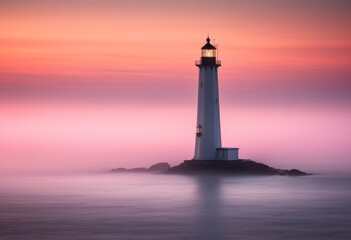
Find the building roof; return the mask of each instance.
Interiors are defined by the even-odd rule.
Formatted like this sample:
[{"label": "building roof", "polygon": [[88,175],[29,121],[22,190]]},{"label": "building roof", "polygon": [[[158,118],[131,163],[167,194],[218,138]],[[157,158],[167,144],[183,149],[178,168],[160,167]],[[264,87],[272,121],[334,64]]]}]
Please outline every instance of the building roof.
[{"label": "building roof", "polygon": [[208,42],[200,49],[216,49],[216,47],[215,47],[211,44],[210,43],[210,39],[208,36],[206,40]]}]

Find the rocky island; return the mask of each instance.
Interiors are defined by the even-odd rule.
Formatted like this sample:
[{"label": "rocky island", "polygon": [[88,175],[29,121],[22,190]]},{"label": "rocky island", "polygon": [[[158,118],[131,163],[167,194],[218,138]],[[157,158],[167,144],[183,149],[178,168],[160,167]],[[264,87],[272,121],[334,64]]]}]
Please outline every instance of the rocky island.
[{"label": "rocky island", "polygon": [[112,169],[111,172],[121,173],[125,173],[129,172],[134,173],[158,173],[167,174],[190,175],[202,175],[206,174],[213,175],[228,175],[232,176],[241,175],[252,175],[250,176],[259,175],[265,175],[269,176],[273,175],[292,176],[298,176],[311,175],[305,172],[295,169],[287,170],[277,169],[264,164],[253,161],[251,160],[241,159],[234,161],[225,161],[216,160],[218,161],[195,160],[187,160],[177,166],[171,167],[168,163],[164,162],[155,164],[148,168],[136,168],[128,169],[122,168]]}]

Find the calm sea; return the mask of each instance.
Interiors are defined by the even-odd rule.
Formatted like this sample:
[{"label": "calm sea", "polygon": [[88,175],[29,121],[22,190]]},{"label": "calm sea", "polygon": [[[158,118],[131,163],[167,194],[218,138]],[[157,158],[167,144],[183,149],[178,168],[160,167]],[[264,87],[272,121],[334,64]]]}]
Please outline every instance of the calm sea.
[{"label": "calm sea", "polygon": [[144,174],[105,174],[14,176],[0,176],[0,240],[23,239],[62,239],[66,240],[85,239],[103,240],[108,239],[151,239],[155,240],[190,239],[238,239],[242,240],[251,239],[269,240],[282,239],[351,239],[351,176],[320,175],[301,177],[194,177]]}]

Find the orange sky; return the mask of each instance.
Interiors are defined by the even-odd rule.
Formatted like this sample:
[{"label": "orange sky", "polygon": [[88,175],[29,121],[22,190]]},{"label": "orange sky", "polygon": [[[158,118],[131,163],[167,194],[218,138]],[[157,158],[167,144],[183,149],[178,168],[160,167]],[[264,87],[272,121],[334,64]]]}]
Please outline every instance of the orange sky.
[{"label": "orange sky", "polygon": [[[228,71],[235,69],[263,67],[323,67],[348,69],[351,65],[350,52],[351,32],[347,24],[351,21],[348,1],[311,1],[307,4],[303,1],[180,1],[174,2],[154,1],[110,1],[106,0],[72,1],[46,1],[36,0],[22,1],[16,0],[9,3],[0,2],[0,71],[9,74],[13,73],[67,75],[72,75],[69,81],[80,81],[87,75],[96,75],[95,82],[101,74],[109,75],[113,79],[126,78],[125,73],[151,74],[153,81],[160,82],[165,74],[172,73],[181,76],[194,70],[191,62],[199,57],[199,49],[208,32],[219,44],[220,57]],[[24,81],[24,79],[11,78],[11,81]],[[8,82],[5,77],[1,77],[0,82]]]}]

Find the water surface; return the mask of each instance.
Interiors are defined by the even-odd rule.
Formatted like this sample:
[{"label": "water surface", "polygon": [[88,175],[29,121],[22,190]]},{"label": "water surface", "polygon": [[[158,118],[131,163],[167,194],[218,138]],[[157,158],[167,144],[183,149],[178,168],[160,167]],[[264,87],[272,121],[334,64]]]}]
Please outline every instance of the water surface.
[{"label": "water surface", "polygon": [[351,177],[322,175],[295,177],[274,176],[270,177],[195,177],[141,174],[87,174],[20,176],[0,176],[0,239],[111,239],[254,239],[348,239],[351,235]]}]

